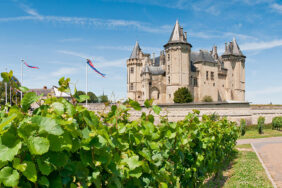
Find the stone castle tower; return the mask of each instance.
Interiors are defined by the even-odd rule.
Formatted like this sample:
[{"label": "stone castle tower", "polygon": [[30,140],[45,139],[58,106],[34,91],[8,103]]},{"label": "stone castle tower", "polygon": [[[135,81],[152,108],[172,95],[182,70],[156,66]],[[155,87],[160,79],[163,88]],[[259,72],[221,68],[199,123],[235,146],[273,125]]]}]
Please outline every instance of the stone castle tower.
[{"label": "stone castle tower", "polygon": [[181,87],[187,87],[194,97],[194,102],[201,102],[205,96],[211,96],[214,101],[245,101],[245,57],[242,53],[237,43],[235,38],[230,42],[225,44],[225,52],[219,57],[216,46],[213,47],[211,51],[203,50],[196,52],[191,51],[192,46],[187,39],[187,34],[179,24],[177,20],[168,42],[164,46],[164,50],[160,52],[160,56],[156,57],[154,53],[152,59],[150,54],[143,53],[138,43],[136,43],[130,57],[127,61],[127,80],[128,98],[136,100],[142,103],[147,99],[154,99],[156,103],[173,103],[174,92]]}]

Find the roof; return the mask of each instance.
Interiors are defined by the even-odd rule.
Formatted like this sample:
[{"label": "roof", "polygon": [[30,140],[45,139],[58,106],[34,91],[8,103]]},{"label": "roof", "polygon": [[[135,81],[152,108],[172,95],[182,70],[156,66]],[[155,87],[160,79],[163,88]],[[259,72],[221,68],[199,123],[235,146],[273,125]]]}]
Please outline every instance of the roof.
[{"label": "roof", "polygon": [[191,52],[191,60],[193,63],[200,62],[209,62],[216,63],[215,59],[212,56],[210,52],[203,50],[198,51],[200,52]]},{"label": "roof", "polygon": [[144,67],[143,68],[141,72],[141,76],[143,73],[149,73],[153,75],[163,75],[165,72],[166,71],[161,68],[163,67],[155,66],[151,66],[147,65]]},{"label": "roof", "polygon": [[55,97],[70,97],[70,95],[64,92],[59,91],[59,89],[57,87],[53,86],[53,90],[54,90]]},{"label": "roof", "polygon": [[138,55],[141,50],[141,49],[138,42],[136,40],[136,43],[131,54],[130,59],[138,58]]},{"label": "roof", "polygon": [[241,50],[240,49],[239,45],[238,45],[236,40],[235,37],[234,37],[232,41],[228,43],[225,44],[225,50],[223,54],[221,55],[231,55],[240,56],[244,56]]},{"label": "roof", "polygon": [[175,43],[182,43],[189,44],[190,46],[192,45],[188,43],[187,40],[186,36],[184,34],[183,29],[179,24],[178,20],[176,20],[176,23],[174,27],[170,36],[170,38],[168,42],[165,46],[168,44]]},{"label": "roof", "polygon": [[42,88],[44,89],[30,89],[29,92],[33,92],[37,94],[38,96],[42,94],[44,95],[42,96],[46,96],[50,93],[52,93],[52,89],[46,89]]}]

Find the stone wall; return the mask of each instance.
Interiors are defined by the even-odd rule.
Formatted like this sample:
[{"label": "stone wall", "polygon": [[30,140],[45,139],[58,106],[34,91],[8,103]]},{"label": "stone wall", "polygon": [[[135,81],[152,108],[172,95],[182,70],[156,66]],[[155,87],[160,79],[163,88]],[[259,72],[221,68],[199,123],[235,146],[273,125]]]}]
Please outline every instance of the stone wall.
[{"label": "stone wall", "polygon": [[[230,103],[220,102],[213,102],[211,103],[201,103],[179,104],[165,104],[159,105],[162,109],[161,115],[167,115],[169,121],[174,121],[183,120],[188,113],[193,112],[193,109],[196,109],[200,111],[200,118],[204,114],[211,114],[215,113],[222,117],[226,117],[230,120],[235,121],[239,123],[241,118],[245,119],[248,125],[252,124],[256,124],[259,116],[265,116],[265,123],[269,124],[272,122],[272,118],[278,116],[282,116],[282,106],[268,105],[251,105],[247,102]],[[109,107],[105,107],[104,104],[95,103],[88,105],[88,109],[94,111],[109,111]],[[142,108],[142,111],[130,111],[131,117],[133,119],[140,117],[142,112],[148,112],[147,108]],[[155,118],[158,123],[159,120],[158,115]]]}]

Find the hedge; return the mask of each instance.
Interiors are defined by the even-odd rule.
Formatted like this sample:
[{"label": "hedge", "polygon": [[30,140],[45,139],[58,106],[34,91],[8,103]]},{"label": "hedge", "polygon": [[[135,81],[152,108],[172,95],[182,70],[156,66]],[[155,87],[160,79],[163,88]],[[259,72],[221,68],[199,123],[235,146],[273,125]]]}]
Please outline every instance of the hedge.
[{"label": "hedge", "polygon": [[282,126],[282,116],[276,116],[278,117],[274,117],[272,120],[272,128],[274,129],[278,129],[279,131]]},{"label": "hedge", "polygon": [[[235,146],[238,135],[238,129],[234,123],[225,119],[211,120],[209,116],[204,115],[201,122],[199,118],[199,111],[188,114],[184,120],[176,122],[169,122],[166,117],[160,116],[161,120],[159,124],[154,123],[154,114],[159,116],[161,108],[152,104],[152,101],[146,101],[145,106],[150,109],[148,114],[143,112],[140,118],[133,121],[129,120],[130,115],[128,111],[132,109],[141,110],[140,104],[130,100],[128,104],[112,105],[110,112],[98,114],[76,104],[77,101],[82,101],[86,97],[73,95],[72,103],[62,98],[56,98],[49,96],[40,107],[32,112],[30,110],[30,104],[40,99],[32,93],[26,93],[22,102],[23,108],[16,106],[10,107],[8,113],[4,110],[0,111],[0,183],[7,187],[122,187],[192,187],[199,186],[209,176],[217,173],[224,160],[229,158]],[[60,79],[60,90],[69,90],[69,80]]]}]

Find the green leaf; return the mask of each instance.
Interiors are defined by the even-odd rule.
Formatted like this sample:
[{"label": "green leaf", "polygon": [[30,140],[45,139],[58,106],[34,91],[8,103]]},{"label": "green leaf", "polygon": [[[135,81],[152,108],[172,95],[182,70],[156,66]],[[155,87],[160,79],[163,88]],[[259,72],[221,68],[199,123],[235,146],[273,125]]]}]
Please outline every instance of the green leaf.
[{"label": "green leaf", "polygon": [[27,164],[25,171],[23,171],[23,175],[29,180],[33,182],[36,182],[37,180],[37,173],[36,168],[34,163],[30,161],[26,161],[22,162]]},{"label": "green leaf", "polygon": [[159,106],[155,105],[153,105],[152,108],[154,112],[158,115],[160,114],[161,108]]},{"label": "green leaf", "polygon": [[63,130],[56,122],[54,119],[47,117],[38,116],[34,116],[31,121],[39,126],[39,134],[43,134],[46,133],[56,135],[62,135],[64,131]]},{"label": "green leaf", "polygon": [[140,111],[142,109],[140,105],[137,101],[130,100],[129,103],[132,108],[138,111]]},{"label": "green leaf", "polygon": [[39,97],[35,94],[37,93],[31,92],[27,93],[26,93],[23,98],[21,102],[22,108],[24,112],[26,112],[34,102],[38,101]]},{"label": "green leaf", "polygon": [[28,92],[30,90],[26,87],[22,86],[18,88],[24,93]]},{"label": "green leaf", "polygon": [[151,99],[149,100],[148,98],[144,103],[144,104],[146,108],[150,108],[152,106],[153,100]]},{"label": "green leaf", "polygon": [[49,140],[45,138],[41,137],[30,137],[28,140],[28,147],[31,153],[31,154],[36,155],[41,155],[47,152],[48,152],[50,144],[49,145]]},{"label": "green leaf", "polygon": [[19,181],[19,173],[15,170],[14,170],[10,167],[4,167],[0,172],[0,182],[2,182],[5,186],[10,187],[16,187],[18,185]]},{"label": "green leaf", "polygon": [[41,176],[38,182],[39,185],[49,187],[50,184],[48,179],[46,178],[48,177],[42,176]]},{"label": "green leaf", "polygon": [[13,168],[14,168],[22,172],[26,170],[27,164],[25,163],[21,163],[21,160],[18,158],[14,158],[13,163]]},{"label": "green leaf", "polygon": [[138,167],[142,165],[142,163],[143,162],[139,161],[139,156],[135,155],[136,156],[131,156],[133,157],[123,159],[123,163],[124,161],[128,166],[130,170],[133,170]]},{"label": "green leaf", "polygon": [[12,147],[8,147],[5,145],[0,144],[0,161],[4,161],[3,162],[7,161],[11,161],[13,160],[15,155],[17,155],[22,145],[22,143],[18,140],[16,145],[15,145]]},{"label": "green leaf", "polygon": [[50,150],[52,151],[56,151],[71,150],[72,148],[72,140],[71,136],[65,133],[66,134],[60,135],[62,136],[52,135],[48,135],[48,139],[50,142]]},{"label": "green leaf", "polygon": [[51,106],[54,110],[56,113],[56,114],[61,115],[64,113],[64,105],[62,103],[58,102],[54,102]]},{"label": "green leaf", "polygon": [[16,113],[9,115],[9,116],[1,121],[0,126],[0,133],[1,133],[3,128],[14,120],[17,116],[17,114]]},{"label": "green leaf", "polygon": [[167,184],[163,182],[161,182],[159,186],[159,188],[168,188]]},{"label": "green leaf", "polygon": [[78,101],[79,103],[80,101],[80,103],[90,99],[91,98],[87,95],[80,95]]},{"label": "green leaf", "polygon": [[39,126],[35,124],[31,124],[23,123],[18,129],[18,136],[24,139],[28,139],[28,138],[36,133],[39,128]]},{"label": "green leaf", "polygon": [[53,170],[52,166],[51,165],[51,164],[48,159],[42,158],[37,158],[37,162],[40,172],[44,175],[48,176]]},{"label": "green leaf", "polygon": [[69,158],[67,154],[64,152],[49,152],[48,151],[47,156],[51,164],[53,164],[56,168],[60,168],[65,166],[68,162]]}]

